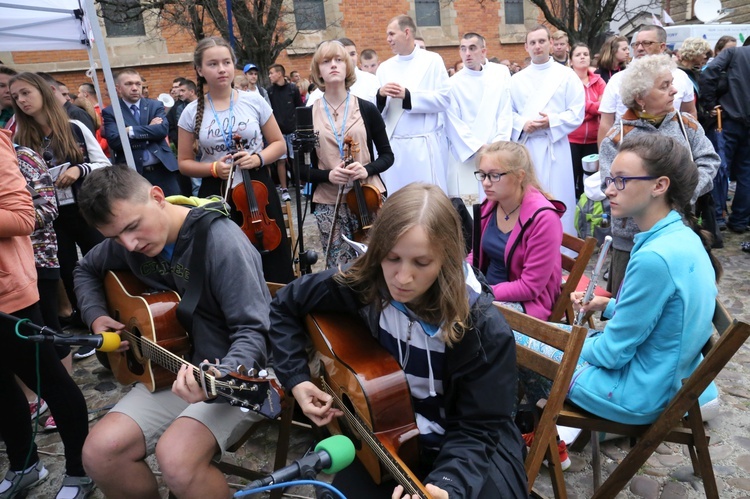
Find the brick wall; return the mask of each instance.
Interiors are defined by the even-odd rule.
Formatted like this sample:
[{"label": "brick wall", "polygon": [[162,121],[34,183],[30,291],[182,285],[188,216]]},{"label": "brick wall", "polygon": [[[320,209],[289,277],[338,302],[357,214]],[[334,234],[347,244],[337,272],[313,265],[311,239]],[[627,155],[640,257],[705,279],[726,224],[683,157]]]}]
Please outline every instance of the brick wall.
[{"label": "brick wall", "polygon": [[[195,81],[195,73],[192,64],[182,63],[176,64],[161,64],[137,67],[138,72],[147,80],[149,88],[149,97],[155,99],[161,93],[168,93],[172,86],[172,80],[179,76],[186,77]],[[84,71],[71,71],[69,72],[59,72],[54,74],[55,78],[66,84],[71,92],[76,92],[80,84],[90,81],[85,75]],[[109,105],[109,98],[103,76],[102,72],[98,71],[100,89],[104,92],[102,97],[105,105]]]},{"label": "brick wall", "polygon": [[[195,80],[195,74],[190,62],[195,42],[185,30],[167,24],[162,20],[156,37],[152,36],[133,40],[117,38],[108,40],[107,48],[114,71],[123,67],[135,67],[147,80],[152,99],[162,92],[168,92],[175,77],[182,76]],[[392,53],[386,41],[385,31],[388,20],[411,9],[413,4],[407,0],[395,0],[386,4],[372,0],[341,0],[338,6],[341,16],[340,25],[334,30],[354,40],[360,51],[368,48],[376,50],[381,61],[391,57]],[[500,44],[501,21],[498,11],[499,3],[494,1],[454,0],[455,22],[459,37],[469,31],[476,31],[487,38],[488,57],[496,57],[521,63],[527,55],[522,44],[512,43]],[[85,51],[44,51],[40,52],[17,52],[12,54],[12,65],[24,70],[35,70],[35,66],[56,76],[74,91],[81,82],[86,81],[83,71],[88,65],[88,58]],[[284,51],[276,61],[284,65],[288,73],[295,70],[308,78],[312,54],[292,55]],[[428,46],[428,49],[441,55],[447,67],[452,67],[460,58],[457,43],[444,46]]]}]

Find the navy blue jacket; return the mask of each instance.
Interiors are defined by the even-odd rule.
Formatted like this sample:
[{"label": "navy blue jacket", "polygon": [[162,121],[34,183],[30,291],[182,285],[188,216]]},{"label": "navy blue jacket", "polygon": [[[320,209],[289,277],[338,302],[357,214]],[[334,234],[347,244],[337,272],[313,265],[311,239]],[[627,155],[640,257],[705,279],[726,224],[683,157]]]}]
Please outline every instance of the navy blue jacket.
[{"label": "navy blue jacket", "polygon": [[[126,126],[133,126],[133,136],[130,141],[136,168],[142,174],[143,160],[143,151],[147,150],[155,157],[170,171],[178,171],[178,166],[176,158],[165,140],[169,130],[169,124],[163,104],[157,100],[140,98],[140,122],[136,122],[129,105],[118,98]],[[126,162],[120,137],[118,131],[112,106],[109,106],[102,110],[102,114],[104,125],[104,136],[115,155],[115,162],[125,164]],[[148,124],[156,117],[162,118],[162,123],[153,125]]]},{"label": "navy blue jacket", "polygon": [[[513,419],[516,406],[517,379],[515,341],[509,326],[492,302],[493,296],[485,284],[480,296],[471,308],[469,325],[462,339],[451,348],[446,348],[443,374],[446,433],[440,449],[424,482],[433,484],[447,491],[452,499],[476,499],[487,481],[492,481],[501,498],[528,497],[523,458],[523,442]],[[289,394],[294,386],[310,379],[306,349],[307,335],[303,320],[309,312],[330,312],[355,314],[363,319],[376,341],[379,315],[374,307],[363,305],[352,290],[337,283],[333,278],[339,269],[303,276],[279,291],[271,305],[269,336],[272,348],[276,373]]]}]

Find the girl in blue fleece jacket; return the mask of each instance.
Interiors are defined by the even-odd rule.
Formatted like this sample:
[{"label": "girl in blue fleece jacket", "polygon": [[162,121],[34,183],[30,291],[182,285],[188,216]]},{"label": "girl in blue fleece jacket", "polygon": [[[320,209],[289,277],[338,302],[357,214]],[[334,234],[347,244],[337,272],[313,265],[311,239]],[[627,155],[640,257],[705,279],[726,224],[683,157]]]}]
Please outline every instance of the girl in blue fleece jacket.
[{"label": "girl in blue fleece jacket", "polygon": [[[604,180],[613,218],[632,217],[642,232],[637,235],[622,285],[615,299],[596,297],[589,303],[581,305],[583,293],[573,293],[574,309],[602,311],[606,317],[611,317],[603,331],[587,338],[568,396],[573,403],[597,415],[626,424],[646,424],[655,420],[681,386],[681,381],[692,373],[702,359],[701,350],[711,334],[715,300],[717,294],[716,281],[721,275],[721,266],[710,253],[708,243],[691,212],[690,200],[698,180],[698,172],[685,147],[670,137],[655,134],[623,140],[608,177]],[[717,390],[713,382],[700,398],[701,405],[718,397]]]}]

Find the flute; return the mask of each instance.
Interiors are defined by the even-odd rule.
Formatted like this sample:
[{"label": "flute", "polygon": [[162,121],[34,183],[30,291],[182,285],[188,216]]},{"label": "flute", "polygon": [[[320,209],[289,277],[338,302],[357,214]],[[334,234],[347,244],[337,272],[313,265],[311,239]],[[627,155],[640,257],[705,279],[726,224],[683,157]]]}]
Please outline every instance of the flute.
[{"label": "flute", "polygon": [[[596,287],[603,264],[612,242],[612,237],[608,235],[605,238],[601,247],[599,256],[593,272],[588,286],[584,294],[582,301],[582,305],[589,303],[593,297],[595,288]],[[585,315],[584,309],[579,309],[574,322],[575,325],[581,325]]]}]

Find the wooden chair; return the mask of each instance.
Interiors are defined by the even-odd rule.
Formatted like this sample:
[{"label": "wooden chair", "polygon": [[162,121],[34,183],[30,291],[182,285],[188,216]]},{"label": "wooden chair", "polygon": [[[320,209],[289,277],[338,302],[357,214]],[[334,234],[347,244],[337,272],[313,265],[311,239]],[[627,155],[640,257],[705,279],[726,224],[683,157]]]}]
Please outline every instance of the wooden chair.
[{"label": "wooden chair", "polygon": [[290,201],[286,201],[281,204],[284,226],[286,229],[292,255],[294,274],[295,278],[300,276],[300,271],[298,257],[297,237],[294,224],[295,214]]},{"label": "wooden chair", "polygon": [[[717,299],[713,322],[716,331],[704,348],[704,358],[692,375],[684,381],[682,387],[672,399],[664,411],[655,422],[649,425],[627,425],[603,419],[567,404],[560,413],[557,424],[591,431],[612,433],[637,439],[637,443],[600,488],[595,478],[600,475],[595,468],[594,498],[611,498],[617,495],[663,441],[687,445],[695,474],[703,479],[705,493],[708,498],[718,498],[718,492],[708,447],[709,440],[704,428],[698,401],[699,396],[750,336],[750,325],[733,319]],[[598,435],[592,441],[598,441]]]},{"label": "wooden chair", "polygon": [[[293,422],[292,416],[294,411],[295,401],[292,396],[284,397],[282,414],[275,420],[262,420],[252,425],[238,441],[226,450],[230,452],[235,452],[239,449],[265,424],[279,422],[279,432],[273,469],[276,470],[287,465],[287,459],[291,430]],[[225,460],[221,460],[214,463],[223,473],[238,476],[250,480],[255,480],[266,476],[270,473],[240,467]],[[276,292],[285,285],[269,282],[266,283],[273,298]],[[280,499],[282,494],[282,488],[270,492],[271,499]]]},{"label": "wooden chair", "polygon": [[570,294],[575,291],[584,275],[585,270],[592,255],[596,247],[596,239],[589,237],[583,240],[564,232],[563,237],[562,247],[577,253],[577,257],[573,258],[565,254],[561,254],[562,260],[562,269],[568,273],[562,286],[561,294],[554,306],[550,316],[549,321],[554,322],[562,322],[564,318],[568,324],[573,324],[575,316],[570,298]]},{"label": "wooden chair", "polygon": [[556,421],[567,394],[569,385],[587,333],[587,329],[579,326],[574,326],[570,334],[555,326],[509,308],[504,307],[496,302],[498,308],[504,316],[513,330],[547,344],[564,352],[561,363],[520,345],[517,345],[517,362],[519,367],[523,367],[554,381],[546,404],[538,415],[533,442],[525,462],[529,491],[536,495],[532,489],[544,459],[547,459],[555,497],[565,499],[567,495],[558,451]]}]

